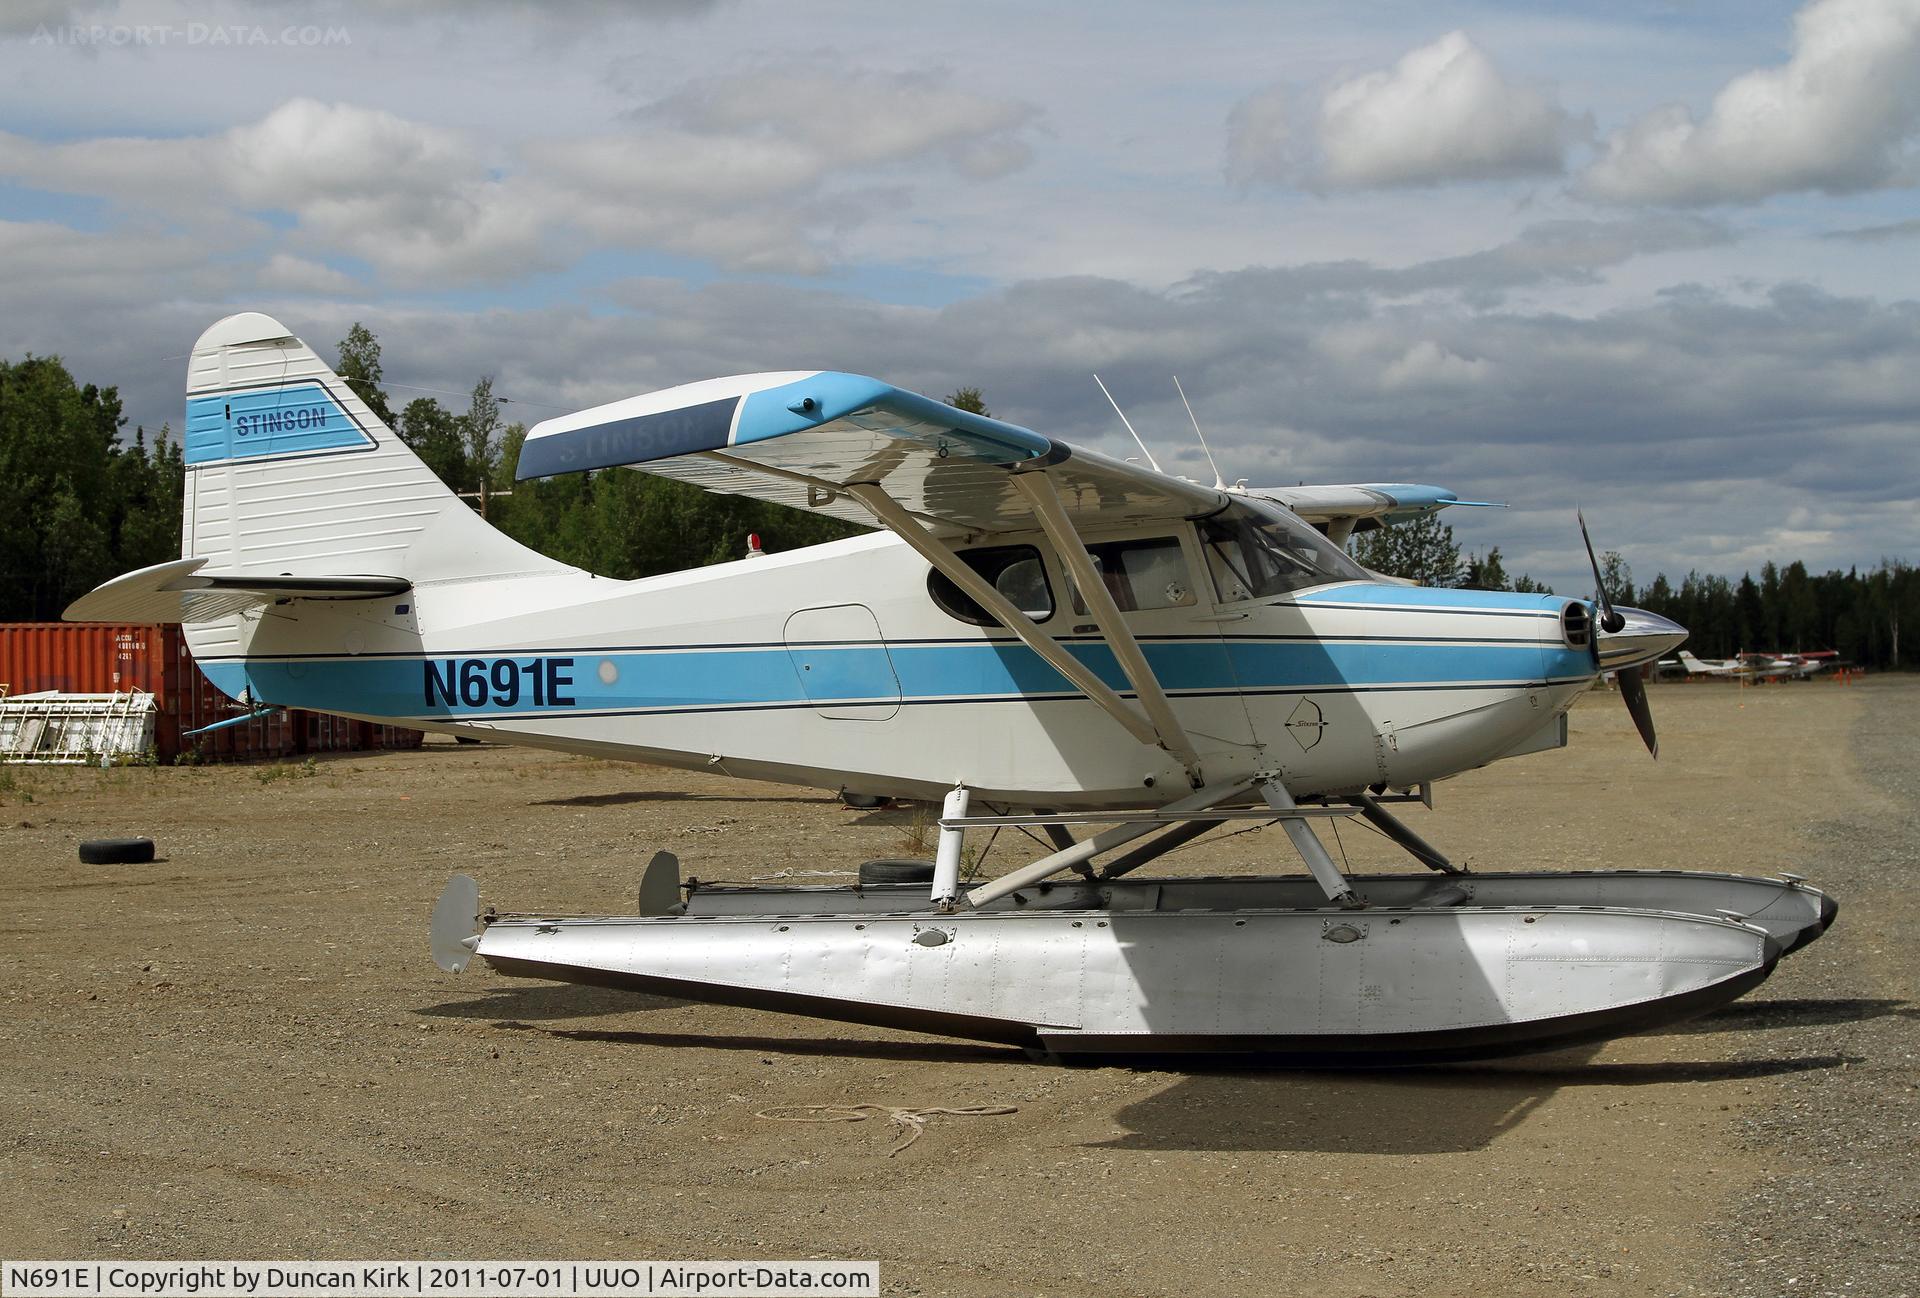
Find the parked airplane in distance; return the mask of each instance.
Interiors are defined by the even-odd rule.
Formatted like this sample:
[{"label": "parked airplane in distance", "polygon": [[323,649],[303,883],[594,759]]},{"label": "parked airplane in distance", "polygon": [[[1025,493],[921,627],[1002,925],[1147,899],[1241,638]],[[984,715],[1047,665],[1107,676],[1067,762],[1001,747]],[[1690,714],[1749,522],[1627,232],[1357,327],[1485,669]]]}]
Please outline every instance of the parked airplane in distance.
[{"label": "parked airplane in distance", "polygon": [[1728,659],[1701,659],[1683,649],[1678,656],[1678,662],[1689,675],[1753,680],[1770,679],[1808,679],[1823,669],[1840,665],[1837,650],[1782,654],[1746,650]]},{"label": "parked airplane in distance", "polygon": [[1825,669],[1844,665],[1835,650],[1827,650],[1784,654],[1762,653],[1752,653],[1744,656],[1756,662],[1764,662],[1778,674],[1790,679],[1808,679]]},{"label": "parked airplane in distance", "polygon": [[1690,676],[1704,676],[1726,678],[1755,675],[1754,669],[1741,656],[1725,659],[1702,660],[1685,649],[1678,654],[1679,661]]}]

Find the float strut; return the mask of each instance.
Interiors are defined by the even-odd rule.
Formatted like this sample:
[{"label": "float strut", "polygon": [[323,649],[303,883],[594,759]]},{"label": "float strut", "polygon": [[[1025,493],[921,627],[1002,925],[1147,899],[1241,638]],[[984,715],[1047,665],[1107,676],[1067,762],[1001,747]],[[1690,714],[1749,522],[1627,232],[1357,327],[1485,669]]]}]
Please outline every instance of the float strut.
[{"label": "float strut", "polygon": [[[943,910],[951,910],[959,891],[959,876],[964,830],[957,826],[949,828],[943,825],[939,835],[930,901]],[[970,791],[962,783],[947,793],[943,807],[943,820],[950,821],[966,818]]]},{"label": "float strut", "polygon": [[[1071,868],[1153,831],[1157,821],[1134,821],[1116,824],[1065,849],[975,888],[966,895],[968,902],[976,908],[1021,889],[1037,884],[1051,875]],[[1159,811],[1169,819],[1204,810],[1242,796],[1248,791],[1251,781],[1244,780],[1200,790],[1162,806]]]},{"label": "float strut", "polygon": [[1259,788],[1264,800],[1277,813],[1294,847],[1327,897],[1344,908],[1357,909],[1366,905],[1331,858],[1305,818],[1297,814],[1300,808],[1279,779],[1275,777],[1261,781]]},{"label": "float strut", "polygon": [[1214,827],[1217,822],[1207,820],[1186,822],[1175,827],[1122,855],[1099,870],[1097,879],[1104,881],[1122,876],[1197,838]]},{"label": "float strut", "polygon": [[1056,850],[1064,850],[1075,846],[1077,841],[1063,823],[1047,823],[1040,827]]},{"label": "float strut", "polygon": [[1465,867],[1456,866],[1443,854],[1388,811],[1370,794],[1363,792],[1347,799],[1349,804],[1360,808],[1364,818],[1427,867],[1438,872],[1450,874],[1470,873]]}]

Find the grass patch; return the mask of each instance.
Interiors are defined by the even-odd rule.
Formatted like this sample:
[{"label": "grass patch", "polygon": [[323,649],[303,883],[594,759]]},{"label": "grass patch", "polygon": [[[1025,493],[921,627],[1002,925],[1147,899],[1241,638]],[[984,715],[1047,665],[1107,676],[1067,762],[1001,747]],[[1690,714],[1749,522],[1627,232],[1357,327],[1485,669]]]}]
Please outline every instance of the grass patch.
[{"label": "grass patch", "polygon": [[254,773],[254,778],[263,784],[270,784],[277,781],[313,778],[318,774],[318,764],[315,758],[310,757],[297,764],[279,762],[257,769]]}]

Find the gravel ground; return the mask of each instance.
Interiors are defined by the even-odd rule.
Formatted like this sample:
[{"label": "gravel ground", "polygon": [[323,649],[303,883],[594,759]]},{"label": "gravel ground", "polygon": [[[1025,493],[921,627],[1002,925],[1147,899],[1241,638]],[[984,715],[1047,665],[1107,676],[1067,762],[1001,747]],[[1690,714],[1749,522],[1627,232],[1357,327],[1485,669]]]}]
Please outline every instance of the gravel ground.
[{"label": "gravel ground", "polygon": [[[1419,831],[1477,868],[1648,866],[1803,873],[1842,901],[1839,924],[1746,999],[1681,1028],[1548,1056],[1394,1073],[1052,1068],[991,1046],[469,972],[450,979],[426,961],[425,917],[447,874],[465,869],[499,905],[606,913],[629,905],[641,864],[664,845],[702,877],[814,877],[903,850],[914,812],[851,812],[812,792],[491,746],[334,758],[306,767],[0,772],[0,1256],[62,1258],[879,1258],[888,1294],[1227,1295],[1333,1298],[1712,1298],[1773,1294],[1915,1295],[1915,843],[1920,804],[1920,680],[1860,685],[1655,687],[1663,757],[1649,762],[1616,698],[1596,694],[1574,710],[1572,745],[1448,780]],[[1015,1105],[1006,1117],[936,1117],[916,1146],[893,1158],[886,1123],[799,1125],[756,1118],[773,1105],[858,1102],[920,1106]],[[1204,838],[1167,862],[1173,872],[1293,868],[1275,832]],[[149,867],[96,867],[75,861],[77,838],[151,833],[164,857]],[[1334,845],[1359,867],[1402,865],[1379,839],[1349,828]]]},{"label": "gravel ground", "polygon": [[1869,816],[1819,820],[1810,826],[1806,872],[1844,903],[1833,932],[1795,958],[1795,982],[1773,981],[1715,1018],[1725,1024],[1743,1011],[1748,1027],[1740,1057],[1760,1062],[1785,1056],[1832,1061],[1833,1065],[1772,1077],[1760,1084],[1760,1101],[1738,1124],[1741,1141],[1780,1166],[1752,1189],[1735,1218],[1724,1255],[1730,1290],[1734,1294],[1910,1298],[1920,1294],[1920,1003],[1920,939],[1916,939],[1914,890],[1920,887],[1920,693],[1870,681],[1850,737],[1853,759],[1880,804]]}]

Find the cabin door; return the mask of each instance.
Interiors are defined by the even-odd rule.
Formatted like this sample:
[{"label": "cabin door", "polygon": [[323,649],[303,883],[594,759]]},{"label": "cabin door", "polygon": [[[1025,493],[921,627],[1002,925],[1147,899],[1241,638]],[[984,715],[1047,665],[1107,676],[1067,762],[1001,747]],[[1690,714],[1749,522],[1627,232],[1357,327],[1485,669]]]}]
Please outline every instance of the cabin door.
[{"label": "cabin door", "polygon": [[[1088,551],[1126,625],[1139,642],[1175,712],[1201,754],[1224,751],[1251,752],[1256,745],[1251,720],[1231,664],[1225,630],[1245,614],[1220,615],[1211,596],[1204,558],[1191,527],[1175,532],[1146,532],[1133,537],[1089,542]],[[1097,635],[1098,628],[1078,591],[1067,581],[1067,606],[1074,635]]]}]

